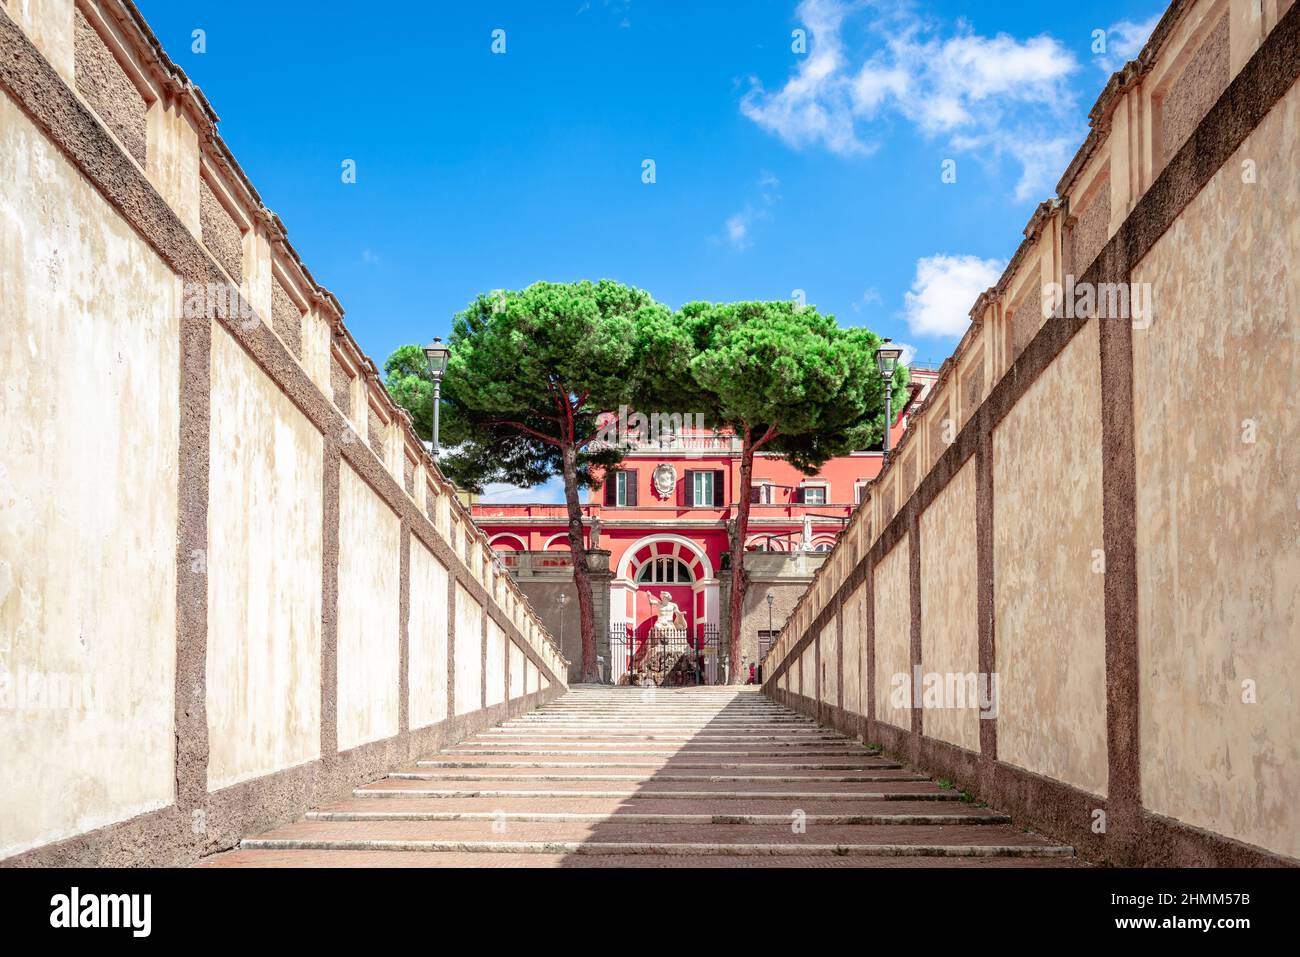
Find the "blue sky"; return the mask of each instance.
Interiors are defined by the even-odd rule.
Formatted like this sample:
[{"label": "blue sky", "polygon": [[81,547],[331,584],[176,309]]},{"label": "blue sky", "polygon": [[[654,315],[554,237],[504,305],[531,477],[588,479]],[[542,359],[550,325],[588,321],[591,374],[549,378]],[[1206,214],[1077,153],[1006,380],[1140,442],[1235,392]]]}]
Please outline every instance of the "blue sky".
[{"label": "blue sky", "polygon": [[[1087,130],[1086,114],[1111,71],[1136,52],[1165,4],[1143,0],[1059,4],[760,0],[730,3],[570,0],[499,3],[340,3],[136,0],[164,47],[214,103],[225,139],[319,281],[338,295],[357,341],[380,363],[398,345],[447,334],[452,314],[482,291],[549,280],[612,278],[642,287],[673,307],[693,299],[787,298],[800,289],[820,309],[913,346],[919,359],[942,360],[956,343],[975,295],[997,278],[1036,203],[1047,197]],[[357,183],[342,183],[342,162],[356,161]],[[492,53],[493,30],[505,30],[505,53]],[[956,183],[943,182],[944,160],[955,161]],[[1093,53],[1098,30],[1107,30],[1105,54]],[[206,52],[193,52],[195,29],[203,29]],[[646,159],[654,161],[655,183],[642,182]]]}]

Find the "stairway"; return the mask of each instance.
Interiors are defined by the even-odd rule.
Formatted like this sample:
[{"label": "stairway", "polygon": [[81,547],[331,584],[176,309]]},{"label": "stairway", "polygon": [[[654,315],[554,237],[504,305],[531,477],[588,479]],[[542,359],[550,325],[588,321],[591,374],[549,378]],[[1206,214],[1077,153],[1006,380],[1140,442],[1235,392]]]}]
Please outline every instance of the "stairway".
[{"label": "stairway", "polygon": [[1076,866],[1073,849],[1012,826],[1007,816],[963,800],[963,796],[765,698],[753,688],[638,689],[579,686],[546,705],[355,790],[350,798],[310,812],[296,823],[244,840],[238,849],[209,858],[200,866],[657,867]]}]

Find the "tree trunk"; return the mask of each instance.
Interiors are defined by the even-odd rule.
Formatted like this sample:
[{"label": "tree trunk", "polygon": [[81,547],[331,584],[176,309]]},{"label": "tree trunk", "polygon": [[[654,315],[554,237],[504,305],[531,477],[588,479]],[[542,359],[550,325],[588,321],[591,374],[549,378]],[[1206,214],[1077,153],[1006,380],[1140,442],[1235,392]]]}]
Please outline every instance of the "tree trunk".
[{"label": "tree trunk", "polygon": [[750,429],[745,428],[743,435],[739,485],[736,494],[738,498],[736,519],[729,544],[731,560],[731,586],[729,600],[728,658],[731,684],[743,684],[748,677],[742,673],[740,654],[741,620],[744,599],[749,581],[744,565],[744,549],[750,512],[753,462],[755,450]]},{"label": "tree trunk", "polygon": [[594,618],[594,608],[589,569],[585,552],[585,541],[577,481],[577,448],[571,442],[562,444],[563,479],[568,517],[568,539],[571,552],[573,575],[579,608],[582,661],[581,673],[583,682],[599,682],[601,677],[597,661]]}]

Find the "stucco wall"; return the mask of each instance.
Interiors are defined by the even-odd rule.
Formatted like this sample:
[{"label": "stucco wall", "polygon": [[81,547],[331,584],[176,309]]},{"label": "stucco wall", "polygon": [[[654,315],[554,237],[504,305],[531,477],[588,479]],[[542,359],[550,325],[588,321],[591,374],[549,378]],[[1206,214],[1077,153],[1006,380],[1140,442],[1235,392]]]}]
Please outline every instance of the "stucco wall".
[{"label": "stucco wall", "polygon": [[482,606],[459,584],[456,589],[455,606],[455,652],[454,657],[455,679],[454,705],[457,716],[482,708],[483,642]]},{"label": "stucco wall", "polygon": [[[900,728],[909,728],[911,723],[910,710],[912,669],[911,658],[910,541],[905,535],[875,567],[874,616],[876,640],[875,681],[876,701],[876,718]],[[895,675],[905,675],[907,692],[897,702],[893,693]],[[896,707],[900,702],[906,706]]]},{"label": "stucco wall", "polygon": [[0,708],[0,857],[166,805],[173,801],[173,734],[176,621],[176,555],[179,358],[178,288],[171,270],[110,208],[7,95],[0,94],[0,399],[0,669],[5,706]]},{"label": "stucco wall", "polygon": [[[1296,176],[1296,134],[1300,127],[1300,86],[1293,87],[1135,270],[1135,279],[1153,284],[1158,304],[1157,320],[1134,336],[1135,405],[1146,411],[1135,427],[1141,699],[1143,801],[1154,810],[1243,840],[1300,856],[1300,640],[1300,425],[1294,396],[1300,373],[1300,184]],[[1243,162],[1254,161],[1259,181],[1243,182]]]},{"label": "stucco wall", "polygon": [[400,524],[396,515],[346,462],[340,472],[339,504],[338,633],[338,743],[341,750],[394,735],[398,732],[400,544]]},{"label": "stucco wall", "polygon": [[486,705],[490,707],[506,700],[506,641],[504,632],[496,622],[489,619],[487,626],[485,669],[486,691]]},{"label": "stucco wall", "polygon": [[820,636],[821,683],[820,688],[820,701],[837,706],[839,691],[838,687],[839,665],[838,661],[839,649],[839,632],[836,623],[832,621],[822,629]]},{"label": "stucco wall", "polygon": [[799,668],[800,676],[799,692],[810,698],[815,698],[817,689],[816,682],[816,659],[814,646],[810,644],[801,655]]},{"label": "stucco wall", "polygon": [[320,752],[322,509],[322,437],[312,424],[221,326],[213,329],[211,360],[211,414],[207,576],[208,589],[207,708],[210,747],[207,787],[211,790],[316,758]]},{"label": "stucco wall", "polygon": [[[482,549],[464,508],[378,381],[344,381],[345,405],[382,409],[391,456],[381,461],[351,435],[329,400],[331,354],[351,371],[370,367],[344,325],[338,300],[314,281],[227,151],[207,105],[159,50],[148,29],[121,0],[11,0],[0,8],[0,442],[0,853],[4,865],[182,865],[346,795],[358,784],[553,696],[550,679],[567,665],[512,582],[482,590]],[[478,688],[460,717],[447,716],[448,579],[455,577],[531,664],[533,697],[485,711]],[[242,303],[192,294],[221,287],[223,266],[237,279],[262,322],[242,322]],[[457,549],[445,540],[453,520],[462,527]],[[94,30],[111,24],[111,51]],[[141,112],[157,96],[169,107]],[[213,313],[186,313],[198,300]],[[473,551],[474,574],[459,555]]]},{"label": "stucco wall", "polygon": [[[943,675],[947,686],[947,675],[967,675],[979,672],[976,531],[975,523],[976,463],[969,460],[920,517],[921,660],[924,673]],[[944,701],[941,708],[926,708],[924,715],[925,734],[971,750],[979,750],[979,713],[976,700],[966,698],[963,709],[955,707],[957,701]],[[969,692],[968,682],[961,686]]]},{"label": "stucco wall", "polygon": [[1093,320],[1077,334],[993,433],[993,544],[999,697],[998,758],[1104,796],[1107,788],[1104,587],[1103,571],[1095,565],[1102,542],[1100,381],[1098,321]]},{"label": "stucco wall", "polygon": [[[885,721],[887,701],[878,702],[860,731],[893,755],[953,781],[1096,862],[1147,866],[1278,866],[1300,862],[1300,815],[1291,798],[1300,786],[1300,629],[1300,431],[1293,392],[1300,373],[1300,181],[1296,177],[1300,103],[1300,5],[1197,0],[1169,8],[1141,53],[1113,77],[1090,112],[1092,130],[1049,199],[1037,207],[1004,274],[973,306],[972,323],[892,461],[878,477],[763,665],[767,692],[808,714],[828,717],[797,691],[801,652],[839,610],[842,622],[863,588],[874,595],[874,613],[863,628],[864,656],[875,659],[875,693],[905,660],[903,609],[919,607],[919,652],[925,672],[988,672],[997,677],[997,716],[951,724],[952,712],[923,706],[920,727]],[[1143,314],[1031,322],[1038,291],[1072,277],[1105,298],[1109,284],[1134,283]],[[921,546],[910,583],[904,582],[901,530],[919,527]],[[929,469],[911,493],[901,479],[913,454]],[[981,365],[988,385],[974,403],[961,386]],[[963,425],[949,443],[936,430],[955,408]],[[854,724],[831,712],[830,723],[853,732]]]},{"label": "stucco wall", "polygon": [[841,614],[843,651],[843,706],[848,712],[861,715],[866,713],[866,683],[864,679],[866,664],[864,651],[866,630],[866,587],[864,583],[856,588],[845,603]]},{"label": "stucco wall", "polygon": [[410,561],[410,595],[408,683],[410,697],[409,719],[411,728],[419,728],[445,719],[448,715],[448,571],[421,542],[412,538]]},{"label": "stucco wall", "polygon": [[510,641],[508,645],[509,651],[509,697],[511,701],[524,695],[525,691],[525,660],[523,651],[515,642]]}]

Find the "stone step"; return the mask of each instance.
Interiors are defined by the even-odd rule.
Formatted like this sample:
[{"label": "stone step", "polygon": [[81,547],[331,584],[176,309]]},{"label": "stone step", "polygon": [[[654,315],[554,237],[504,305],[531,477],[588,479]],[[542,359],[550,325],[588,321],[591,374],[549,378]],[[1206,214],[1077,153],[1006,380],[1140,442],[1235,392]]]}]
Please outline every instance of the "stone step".
[{"label": "stone step", "polygon": [[546,760],[463,759],[444,757],[436,757],[417,761],[417,767],[472,768],[652,768],[660,769],[705,768],[736,770],[772,768],[786,770],[895,770],[903,768],[901,764],[882,760],[874,763],[861,762],[804,762],[780,760],[733,762],[665,759],[642,761],[615,757],[605,761],[586,760],[582,758]]},{"label": "stone step", "polygon": [[242,842],[241,847],[277,849],[355,849],[421,851],[599,854],[666,854],[686,856],[800,854],[814,856],[1002,856],[1051,857],[1072,855],[1072,848],[999,824],[935,826],[925,825],[823,825],[798,833],[786,826],[724,824],[662,825],[615,822],[604,824],[525,822],[514,824],[475,820],[427,821],[320,821],[304,820]]},{"label": "stone step", "polygon": [[1076,866],[1073,849],[1012,826],[1007,815],[963,801],[962,796],[853,739],[740,689],[672,689],[644,697],[638,689],[578,688],[540,710],[519,716],[353,790],[350,797],[313,810],[296,823],[246,839],[240,848],[205,861],[205,866],[630,867],[716,866],[757,867]]},{"label": "stone step", "polygon": [[387,777],[403,780],[432,781],[608,781],[640,783],[683,782],[704,783],[729,782],[836,783],[895,781],[927,781],[926,776],[903,770],[833,774],[793,774],[776,771],[769,774],[718,774],[707,771],[691,772],[648,772],[608,773],[577,769],[569,773],[553,769],[527,769],[491,771],[428,768],[411,771],[393,771]]},{"label": "stone step", "polygon": [[[305,818],[312,821],[485,821],[494,822],[607,824],[616,822],[642,824],[721,824],[791,826],[793,812],[788,814],[624,812],[613,813],[562,811],[551,812],[522,811],[322,810],[306,813]],[[1008,824],[1011,818],[1003,815],[955,814],[821,814],[805,812],[800,819],[805,826],[836,825],[901,825],[912,826]]]},{"label": "stone step", "polygon": [[531,749],[471,748],[444,751],[447,756],[460,756],[464,755],[509,757],[522,755],[553,756],[625,756],[694,757],[698,758],[724,756],[751,758],[757,757],[811,758],[816,757],[847,757],[854,758],[875,756],[876,752],[824,750],[788,752],[755,750],[718,750],[649,748],[636,750],[535,748]]},{"label": "stone step", "polygon": [[970,818],[1005,823],[1005,816],[991,809],[957,801],[804,799],[799,797],[766,796],[758,799],[738,799],[714,806],[702,805],[700,800],[680,797],[648,797],[631,801],[624,795],[616,797],[576,797],[570,792],[558,797],[421,797],[398,792],[379,802],[371,798],[352,797],[323,806],[319,812],[423,813],[567,813],[616,816],[647,814],[685,815],[775,815],[788,825],[796,811],[811,815],[901,815],[942,819]]},{"label": "stone step", "polygon": [[407,868],[559,868],[715,869],[811,868],[826,869],[901,868],[952,869],[977,868],[1070,868],[1083,866],[1073,857],[945,857],[902,855],[896,857],[783,855],[717,855],[705,857],[662,855],[573,855],[561,853],[483,853],[364,850],[239,849],[212,856],[196,866],[209,868],[272,867],[307,868],[349,868],[368,869],[402,867]]},{"label": "stone step", "polygon": [[834,789],[812,790],[789,785],[747,785],[745,789],[717,786],[708,787],[686,786],[673,782],[639,788],[602,787],[571,782],[547,782],[541,787],[508,782],[488,787],[437,787],[428,782],[407,781],[389,778],[352,790],[353,797],[368,799],[393,799],[413,797],[444,798],[533,798],[556,799],[583,798],[613,798],[626,801],[665,799],[708,801],[754,800],[784,800],[883,801],[896,800],[915,801],[959,802],[962,796],[955,791],[926,787],[926,783],[883,782],[873,785],[840,785]]},{"label": "stone step", "polygon": [[629,747],[665,745],[686,746],[703,749],[710,748],[734,748],[745,744],[773,748],[844,748],[868,750],[860,743],[852,739],[830,737],[814,738],[792,738],[775,735],[759,736],[729,736],[725,739],[703,736],[665,736],[657,738],[649,737],[640,740],[635,736],[620,736],[595,733],[584,735],[567,735],[541,732],[525,736],[474,736],[448,748],[467,747],[533,747],[539,745],[625,746]]}]

